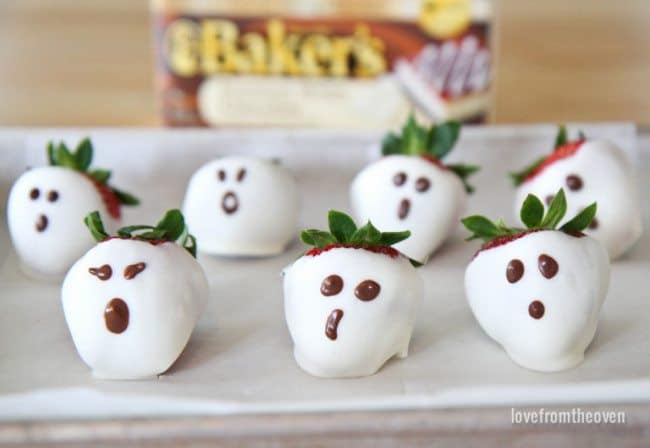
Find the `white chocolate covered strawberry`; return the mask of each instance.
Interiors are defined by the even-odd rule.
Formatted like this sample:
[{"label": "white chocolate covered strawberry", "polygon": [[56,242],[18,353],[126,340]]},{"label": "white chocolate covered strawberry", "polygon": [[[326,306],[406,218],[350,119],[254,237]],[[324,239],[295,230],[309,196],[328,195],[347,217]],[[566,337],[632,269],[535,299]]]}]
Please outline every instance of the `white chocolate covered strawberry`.
[{"label": "white chocolate covered strawberry", "polygon": [[374,374],[393,356],[406,357],[417,312],[422,300],[423,288],[422,280],[408,259],[390,246],[409,236],[409,232],[397,232],[381,233],[370,223],[360,228],[345,214],[331,210],[329,214],[330,232],[307,230],[302,233],[303,242],[315,246],[284,271],[284,289],[286,321],[294,344],[294,356],[300,367],[312,375],[323,377],[360,377]]},{"label": "white chocolate covered strawberry", "polygon": [[426,262],[429,257],[448,237],[456,227],[465,207],[467,194],[473,189],[466,181],[467,177],[478,170],[476,166],[443,164],[442,159],[450,152],[458,137],[461,126],[456,122],[448,122],[426,128],[419,126],[411,115],[400,136],[391,133],[386,136],[382,145],[383,158],[363,169],[353,181],[350,192],[353,211],[359,221],[370,220],[380,228],[392,231],[406,229],[411,230],[411,237],[395,245],[396,249],[420,263]]},{"label": "white chocolate covered strawberry", "polygon": [[549,155],[540,159],[523,171],[512,176],[517,187],[516,204],[520,204],[529,193],[544,199],[549,204],[554,192],[561,187],[565,189],[569,203],[568,216],[579,213],[586,205],[594,201],[598,201],[598,213],[585,233],[601,241],[607,249],[611,258],[616,259],[625,253],[640,237],[642,230],[640,207],[633,169],[622,150],[609,141],[585,139],[582,135],[578,140],[568,141],[565,128],[561,127],[556,140],[554,151]]},{"label": "white chocolate covered strawberry", "polygon": [[138,205],[138,200],[129,194],[118,190],[107,184],[111,172],[99,169],[89,170],[93,155],[93,148],[90,140],[84,139],[72,153],[64,143],[48,144],[49,166],[32,169],[24,173],[12,186],[7,205],[8,224],[12,242],[24,268],[29,273],[44,277],[61,278],[75,261],[95,244],[84,226],[84,217],[93,210],[101,210],[107,218],[107,227],[114,228],[121,216],[120,205]]},{"label": "white chocolate covered strawberry", "polygon": [[116,237],[110,237],[105,231],[98,213],[94,212],[85,219],[92,234],[99,243],[76,262],[67,274],[62,287],[62,301],[65,318],[79,355],[92,370],[94,376],[109,379],[134,379],[154,376],[166,371],[182,352],[206,304],[208,296],[208,283],[201,267],[195,259],[196,243],[185,226],[182,214],[177,210],[170,210],[156,226],[132,226],[119,229]]},{"label": "white chocolate covered strawberry", "polygon": [[556,226],[563,221],[567,208],[565,193],[561,190],[555,194],[545,216],[543,203],[535,196],[529,195],[523,203],[520,216],[527,229],[508,228],[502,222],[494,223],[480,215],[464,218],[463,223],[472,233],[470,239],[479,238],[486,241],[467,268],[465,275],[465,291],[471,310],[484,331],[502,346],[513,361],[526,368],[539,371],[557,371],[574,367],[583,361],[585,351],[595,335],[600,310],[607,294],[610,268],[607,251],[600,242],[582,233],[590,224],[596,212],[596,203],[592,204],[556,230]]},{"label": "white chocolate covered strawberry", "polygon": [[204,165],[191,177],[186,194],[183,208],[188,224],[201,242],[201,251],[209,254],[241,256],[264,256],[277,254],[283,251],[295,234],[298,215],[299,198],[296,182],[287,168],[273,161],[250,157],[233,156],[218,159]]}]

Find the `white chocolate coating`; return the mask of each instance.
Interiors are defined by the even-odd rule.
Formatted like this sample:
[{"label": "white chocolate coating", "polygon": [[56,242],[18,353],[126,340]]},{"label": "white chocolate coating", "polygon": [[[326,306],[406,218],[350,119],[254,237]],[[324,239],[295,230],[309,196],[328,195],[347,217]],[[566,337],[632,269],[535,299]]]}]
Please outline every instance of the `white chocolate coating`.
[{"label": "white chocolate coating", "polygon": [[[58,279],[62,278],[75,261],[96,244],[83,221],[85,215],[96,210],[100,212],[108,230],[114,228],[116,223],[108,214],[106,207],[99,193],[89,179],[72,169],[48,166],[30,170],[21,175],[12,187],[7,204],[8,226],[13,244],[23,267],[27,273],[40,277]],[[43,216],[46,220],[47,224],[44,230],[38,232],[36,226]],[[39,192],[38,198],[32,199],[29,193],[36,188]],[[54,191],[58,196],[55,201],[48,200],[48,195]]]},{"label": "white chocolate coating", "polygon": [[[559,231],[539,231],[497,247],[479,252],[466,269],[465,278],[465,291],[471,310],[484,331],[504,348],[514,362],[528,369],[547,372],[572,368],[583,361],[585,350],[593,338],[597,326],[599,313],[607,293],[609,282],[609,262],[606,250],[599,242],[589,237],[574,237]],[[550,278],[543,276],[538,265],[538,257],[543,254],[553,257],[559,268],[556,274]],[[507,266],[512,259],[519,259],[524,265],[523,277],[511,284],[506,277]],[[532,318],[528,307],[534,301],[540,301],[545,308],[542,318]]]},{"label": "white chocolate coating", "polygon": [[[281,253],[293,238],[296,231],[299,203],[298,189],[294,179],[286,168],[270,161],[249,157],[225,157],[208,163],[200,168],[192,177],[189,183],[184,202],[183,213],[190,229],[200,242],[199,250],[208,254],[242,256],[263,256]],[[240,180],[239,175],[242,169],[246,172]],[[225,178],[221,180],[219,176],[221,170]]]},{"label": "white chocolate coating", "polygon": [[[310,374],[321,377],[360,377],[374,374],[393,356],[406,357],[413,328],[423,293],[423,284],[419,274],[404,257],[391,258],[387,255],[374,253],[363,249],[336,248],[316,256],[304,256],[284,270],[285,317],[294,345],[294,356],[299,366]],[[355,287],[365,280],[373,280],[380,285],[379,295],[371,301],[362,301],[355,296]],[[343,281],[343,289],[337,294],[325,297],[321,292],[321,285],[324,279],[331,275],[339,275]],[[344,312],[337,329],[337,337],[334,341],[326,335],[325,329],[328,318],[335,308]]]},{"label": "white chocolate coating", "polygon": [[[421,157],[397,155],[385,157],[363,169],[355,178],[351,186],[350,194],[353,213],[359,222],[371,221],[378,228],[385,232],[411,230],[411,237],[393,246],[409,257],[422,263],[426,262],[430,255],[443,243],[456,227],[464,210],[466,201],[466,193],[462,182],[453,172],[442,169]],[[429,179],[430,185],[427,191],[418,192],[414,186],[419,178]],[[410,202],[409,213],[401,220],[398,211],[403,200]],[[400,186],[395,185],[394,178],[398,173],[406,173],[406,182]]]},{"label": "white chocolate coating", "polygon": [[[204,273],[198,262],[181,247],[173,243],[153,245],[148,242],[120,239],[112,239],[98,244],[75,263],[65,278],[62,288],[62,302],[66,321],[79,355],[92,370],[94,376],[109,379],[132,379],[149,377],[165,372],[179,356],[186,345],[195,326],[207,302],[208,284]],[[105,311],[110,301],[116,298],[123,300],[128,307],[128,326],[120,333],[110,331],[105,319]],[[89,268],[98,268],[108,264],[112,271],[111,277],[103,281],[89,272]],[[145,262],[145,268],[133,278],[127,279],[124,274],[126,266]]]},{"label": "white chocolate coating", "polygon": [[[548,196],[556,193],[560,188],[564,188],[568,205],[563,224],[593,202],[597,202],[597,210],[596,219],[598,224],[595,229],[585,229],[585,233],[601,241],[607,249],[611,259],[616,259],[625,253],[638,239],[642,233],[642,225],[638,192],[632,167],[620,148],[607,141],[586,141],[573,156],[558,161],[549,166],[534,178],[525,182],[517,189],[515,207],[517,218],[519,220],[519,211],[526,196],[531,193],[543,200]],[[569,189],[566,180],[568,175],[577,175],[582,179],[583,187],[575,191]]]}]

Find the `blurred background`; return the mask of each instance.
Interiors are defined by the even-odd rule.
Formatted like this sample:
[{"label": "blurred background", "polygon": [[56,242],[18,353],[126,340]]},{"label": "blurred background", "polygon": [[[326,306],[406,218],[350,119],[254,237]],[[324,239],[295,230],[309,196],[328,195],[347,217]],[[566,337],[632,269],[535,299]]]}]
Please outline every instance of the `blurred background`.
[{"label": "blurred background", "polygon": [[[0,9],[0,125],[142,126],[197,124],[174,109],[166,118],[159,110],[170,94],[179,95],[183,107],[197,107],[198,94],[169,74],[164,54],[168,45],[178,46],[180,41],[170,41],[165,27],[180,17],[197,17],[199,10],[211,17],[252,15],[265,20],[270,17],[363,16],[364,11],[382,22],[369,33],[396,32],[395,42],[399,42],[399,29],[406,29],[405,20],[417,21],[439,49],[447,39],[457,43],[464,30],[478,34],[478,42],[490,49],[491,71],[487,122],[510,123],[581,121],[633,121],[643,125],[650,125],[650,90],[645,86],[650,77],[650,0],[575,0],[507,0],[479,2],[480,11],[471,10],[473,22],[461,30],[427,29],[422,2],[415,6],[412,20],[398,2],[352,1],[347,3],[314,1],[242,2],[113,0],[107,1],[57,0],[1,0]],[[238,124],[229,120],[232,105],[219,111],[219,99],[237,90],[296,89],[290,84],[232,84],[232,75],[212,86],[209,98],[210,124]],[[375,84],[326,84],[347,99],[366,88],[366,104],[355,105],[354,114],[380,107],[392,107]],[[443,23],[462,22],[466,0],[433,0],[430,11],[446,6]],[[407,53],[405,82],[413,96],[426,96],[419,87],[428,88],[426,84],[408,80],[418,76],[416,64],[409,66],[415,56]],[[297,23],[296,33],[314,32],[320,25]],[[444,92],[431,93],[432,107],[449,99]],[[390,43],[379,42],[377,48],[387,51],[392,65],[395,56]],[[398,23],[381,29],[385,21]],[[249,22],[236,22],[242,30]],[[305,124],[319,125],[318,118]],[[358,32],[357,27],[341,33]],[[490,42],[481,43],[485,33]],[[359,67],[358,58],[350,66]],[[301,85],[300,96],[308,87]]]}]

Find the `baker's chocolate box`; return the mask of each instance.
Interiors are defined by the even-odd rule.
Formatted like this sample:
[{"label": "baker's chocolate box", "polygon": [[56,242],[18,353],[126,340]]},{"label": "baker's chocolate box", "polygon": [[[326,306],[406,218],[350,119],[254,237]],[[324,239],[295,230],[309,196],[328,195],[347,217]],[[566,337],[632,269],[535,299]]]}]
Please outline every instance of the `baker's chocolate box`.
[{"label": "baker's chocolate box", "polygon": [[364,129],[383,129],[397,126],[412,110],[433,120],[456,119],[467,122],[481,122],[486,119],[490,104],[491,53],[490,49],[491,7],[489,0],[433,0],[261,1],[151,0],[157,68],[156,82],[163,123],[170,126],[280,126]]}]

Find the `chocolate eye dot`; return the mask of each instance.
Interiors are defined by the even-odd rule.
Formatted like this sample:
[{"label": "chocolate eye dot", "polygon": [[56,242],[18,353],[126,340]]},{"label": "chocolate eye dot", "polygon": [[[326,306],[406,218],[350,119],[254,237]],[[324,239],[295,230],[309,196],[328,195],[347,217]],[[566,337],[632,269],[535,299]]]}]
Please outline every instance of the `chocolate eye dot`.
[{"label": "chocolate eye dot", "polygon": [[340,293],[343,288],[343,279],[339,276],[335,274],[330,275],[323,280],[320,290],[322,295],[327,296],[332,296]]},{"label": "chocolate eye dot", "polygon": [[507,266],[506,273],[506,277],[509,283],[515,283],[521,279],[524,273],[524,265],[522,261],[518,259],[512,259]]},{"label": "chocolate eye dot", "polygon": [[54,190],[53,190],[48,193],[47,200],[50,202],[55,202],[58,200],[59,196],[58,192]]},{"label": "chocolate eye dot", "polygon": [[546,204],[549,205],[550,205],[554,198],[554,195],[547,195],[545,199]]},{"label": "chocolate eye dot", "polygon": [[430,182],[427,178],[423,177],[419,177],[416,182],[415,187],[418,192],[426,192],[430,187]]},{"label": "chocolate eye dot", "polygon": [[590,224],[589,225],[589,229],[594,230],[598,228],[599,224],[598,219],[594,217]]},{"label": "chocolate eye dot", "polygon": [[38,188],[34,188],[29,192],[30,199],[35,200],[39,198],[40,194],[40,192]]},{"label": "chocolate eye dot", "polygon": [[577,191],[581,189],[583,186],[583,182],[581,178],[578,176],[573,174],[566,177],[566,184],[569,189],[573,191]]},{"label": "chocolate eye dot", "polygon": [[223,169],[219,169],[217,173],[218,179],[223,182],[226,178],[226,174],[224,170]]},{"label": "chocolate eye dot", "polygon": [[237,176],[237,180],[238,182],[242,182],[243,181],[245,177],[247,172],[245,168],[242,168],[238,171]]},{"label": "chocolate eye dot", "polygon": [[405,183],[407,179],[407,175],[403,172],[398,172],[393,178],[393,183],[397,186],[401,186]]},{"label": "chocolate eye dot", "polygon": [[549,279],[555,276],[559,270],[559,266],[556,260],[550,256],[545,254],[543,254],[538,257],[538,267],[540,272],[545,278]]},{"label": "chocolate eye dot", "polygon": [[372,280],[365,280],[360,283],[355,289],[355,296],[359,299],[363,301],[370,301],[374,299],[379,295],[380,291],[380,285],[376,282]]}]

